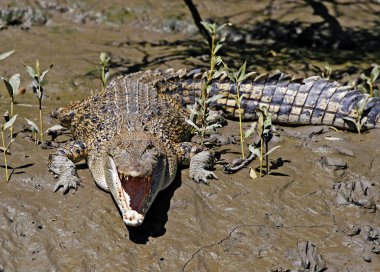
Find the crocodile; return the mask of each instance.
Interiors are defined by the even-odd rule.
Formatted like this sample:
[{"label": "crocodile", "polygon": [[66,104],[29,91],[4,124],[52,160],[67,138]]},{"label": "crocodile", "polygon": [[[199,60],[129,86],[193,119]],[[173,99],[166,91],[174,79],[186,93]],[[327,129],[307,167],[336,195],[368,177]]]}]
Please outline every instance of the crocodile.
[{"label": "crocodile", "polygon": [[[171,69],[164,72],[156,71],[139,72],[116,78],[109,84],[104,92],[97,93],[80,102],[68,106],[60,111],[60,124],[71,129],[74,140],[57,149],[49,158],[49,168],[59,179],[53,190],[58,191],[62,186],[64,193],[79,186],[80,180],[76,173],[75,162],[85,159],[96,183],[100,188],[111,193],[121,213],[124,223],[129,226],[141,225],[148,210],[158,193],[168,187],[174,179],[179,165],[189,165],[190,177],[197,182],[207,183],[209,178],[218,178],[212,171],[214,160],[213,153],[198,144],[191,141],[191,127],[186,121],[189,115],[186,105],[192,105],[201,94],[202,82],[202,73],[198,70],[187,71],[183,70],[175,71]],[[366,99],[366,105],[362,116],[367,118],[365,129],[380,127],[380,99],[370,98],[356,90],[316,76],[303,79],[297,78],[281,73],[271,75],[250,73],[240,87],[240,95],[245,95],[240,104],[244,120],[252,120],[256,118],[255,109],[260,106],[266,106],[271,113],[273,122],[286,125],[329,125],[342,129],[351,130],[355,129],[347,118],[358,119],[357,109],[360,102]],[[237,87],[223,73],[212,82],[211,96],[222,94],[221,98],[211,103],[211,108],[224,111],[227,117],[232,119],[238,117],[238,112],[235,97]]]}]

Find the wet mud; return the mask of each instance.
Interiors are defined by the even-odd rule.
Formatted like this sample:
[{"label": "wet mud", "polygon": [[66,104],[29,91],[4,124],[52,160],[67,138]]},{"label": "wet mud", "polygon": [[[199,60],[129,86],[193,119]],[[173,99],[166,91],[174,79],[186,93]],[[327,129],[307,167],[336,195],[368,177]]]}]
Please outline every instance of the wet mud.
[{"label": "wet mud", "polygon": [[[191,16],[182,2],[167,2],[165,6],[151,1],[130,1],[126,7],[123,1],[109,1],[102,6],[96,1],[68,1],[38,2],[26,10],[39,9],[47,19],[44,24],[8,24],[0,32],[1,52],[17,49],[13,55],[0,63],[0,74],[8,77],[17,72],[21,73],[23,87],[27,87],[27,94],[16,97],[15,113],[20,114],[15,127],[16,141],[12,144],[8,160],[12,177],[7,184],[4,179],[4,162],[0,163],[0,271],[276,271],[380,271],[380,182],[380,129],[360,134],[334,130],[328,127],[279,127],[271,145],[282,145],[271,156],[271,174],[254,180],[249,178],[249,167],[233,174],[223,173],[223,166],[239,156],[238,123],[231,121],[218,131],[223,137],[214,137],[222,154],[221,159],[214,167],[219,180],[211,180],[210,185],[196,184],[188,178],[188,169],[182,169],[171,186],[159,194],[141,227],[135,228],[125,226],[111,197],[96,186],[85,163],[78,163],[78,170],[83,186],[64,195],[52,192],[56,181],[47,169],[47,159],[52,150],[35,146],[24,117],[38,122],[38,102],[31,91],[23,64],[32,65],[37,57],[44,69],[53,63],[54,67],[47,77],[43,113],[45,130],[58,122],[49,115],[52,111],[73,101],[79,100],[100,89],[97,66],[99,53],[104,50],[112,57],[111,75],[143,69],[190,68],[208,65],[203,46],[180,42],[197,38],[200,45],[201,38],[193,26]],[[197,5],[204,18],[229,18],[234,24],[263,19],[262,11],[270,1],[259,1],[253,8],[251,1],[229,2],[204,1]],[[279,69],[299,75],[312,74],[301,58],[269,70]],[[368,25],[373,18],[369,14],[364,21],[359,15],[352,18],[340,17],[349,26]],[[5,88],[0,86],[0,112],[9,109],[9,100]],[[288,21],[304,14],[302,9],[284,17],[280,10],[274,9],[272,16]],[[368,65],[380,52],[371,52],[358,65]],[[68,141],[72,135],[65,133],[54,140],[59,144]],[[337,67],[348,67],[359,60],[348,60],[344,63],[336,63]],[[259,164],[257,159],[249,166],[255,170]],[[316,17],[309,15],[304,21],[316,21]],[[25,7],[25,1],[15,1],[19,7]],[[268,66],[258,65],[258,70],[266,70]],[[274,63],[284,64],[284,59]]]}]

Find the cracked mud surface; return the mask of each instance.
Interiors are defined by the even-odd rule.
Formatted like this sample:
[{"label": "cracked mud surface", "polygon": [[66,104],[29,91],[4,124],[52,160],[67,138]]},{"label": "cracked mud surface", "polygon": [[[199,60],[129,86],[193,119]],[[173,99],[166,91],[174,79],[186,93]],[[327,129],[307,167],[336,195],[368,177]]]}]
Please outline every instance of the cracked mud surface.
[{"label": "cracked mud surface", "polygon": [[[271,157],[277,167],[270,176],[254,180],[249,178],[249,168],[232,175],[223,173],[223,164],[238,157],[239,147],[233,140],[225,140],[219,149],[226,151],[214,171],[220,180],[211,180],[210,186],[195,183],[188,178],[188,169],[183,169],[173,184],[157,198],[142,226],[138,228],[126,228],[110,195],[98,189],[84,163],[76,164],[83,186],[65,195],[52,192],[56,181],[47,170],[47,157],[53,151],[34,146],[22,117],[38,122],[37,99],[28,91],[26,95],[16,97],[15,111],[20,117],[15,129],[18,134],[8,157],[12,173],[11,181],[5,184],[3,162],[0,163],[0,271],[242,271],[372,271],[379,271],[380,263],[380,200],[379,195],[380,189],[380,129],[359,135],[322,127],[279,127],[273,145],[282,145]],[[49,20],[45,26],[32,26],[27,32],[16,25],[0,31],[2,38],[1,52],[15,48],[17,53],[0,63],[0,73],[7,76],[21,71],[23,85],[29,84],[22,63],[32,64],[37,57],[44,68],[54,62],[54,67],[47,77],[47,97],[44,101],[44,127],[48,128],[58,122],[48,116],[51,111],[72,101],[83,98],[101,85],[94,73],[99,51],[111,52],[111,57],[124,65],[123,69],[119,66],[110,72],[138,69],[193,67],[202,60],[194,58],[171,58],[166,55],[178,55],[184,47],[137,46],[135,41],[159,41],[165,32],[168,40],[187,39],[192,32],[188,29],[184,32],[168,32],[166,22],[172,27],[173,15],[158,4],[133,2],[129,5],[130,16],[114,19],[123,1],[109,1],[106,8],[113,19],[102,23],[92,19],[80,24],[75,19],[86,10],[90,14],[96,14],[102,10],[94,1],[81,2],[83,6],[75,6],[73,1],[62,1],[62,6],[49,8]],[[212,1],[205,1],[198,7],[205,17],[225,12],[238,23],[240,17],[231,15],[243,10],[249,1],[243,1],[229,11],[222,6],[232,5],[228,2],[215,8]],[[193,23],[185,8],[169,2],[175,13],[185,14],[174,26]],[[219,131],[226,139],[236,139],[238,123],[231,122]],[[0,85],[0,108],[3,113],[8,107],[8,99],[5,89]],[[71,138],[66,134],[55,139],[61,144]],[[256,8],[260,9],[265,1],[260,1]],[[154,19],[154,11],[163,16]],[[250,166],[255,169],[259,163],[255,161]],[[35,45],[42,37],[43,43]],[[287,71],[286,67],[277,67]]]}]

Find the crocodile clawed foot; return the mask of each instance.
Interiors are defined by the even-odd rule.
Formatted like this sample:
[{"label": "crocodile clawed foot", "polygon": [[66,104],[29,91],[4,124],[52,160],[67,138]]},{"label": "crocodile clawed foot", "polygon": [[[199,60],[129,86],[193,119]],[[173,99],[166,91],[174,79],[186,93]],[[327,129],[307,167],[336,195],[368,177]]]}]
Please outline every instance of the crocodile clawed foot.
[{"label": "crocodile clawed foot", "polygon": [[71,188],[75,190],[81,185],[80,179],[76,176],[72,175],[62,175],[59,180],[55,185],[53,191],[55,192],[59,190],[62,186],[62,190],[63,194],[66,194]]},{"label": "crocodile clawed foot", "polygon": [[64,155],[58,154],[54,154],[49,156],[49,170],[59,179],[55,186],[53,190],[54,192],[58,191],[63,186],[63,194],[67,193],[71,188],[76,190],[81,183],[81,182],[76,172],[75,164]]},{"label": "crocodile clawed foot", "polygon": [[218,179],[218,178],[214,173],[214,172],[203,169],[199,169],[192,175],[190,175],[191,178],[198,183],[203,182],[201,183],[208,184],[209,184],[209,182],[207,178],[211,178]]},{"label": "crocodile clawed foot", "polygon": [[209,151],[204,151],[197,154],[191,159],[190,163],[189,174],[190,178],[199,183],[201,182],[206,184],[210,184],[207,178],[213,178],[218,179],[218,178],[213,172],[208,170],[208,169],[212,169],[215,161],[215,156]]}]

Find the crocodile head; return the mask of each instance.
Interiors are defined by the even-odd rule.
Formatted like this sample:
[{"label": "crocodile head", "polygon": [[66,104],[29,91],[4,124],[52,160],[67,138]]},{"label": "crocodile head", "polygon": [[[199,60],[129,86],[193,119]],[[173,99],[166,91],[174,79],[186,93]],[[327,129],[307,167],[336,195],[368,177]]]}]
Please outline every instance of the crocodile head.
[{"label": "crocodile head", "polygon": [[158,192],[162,189],[167,173],[167,159],[165,150],[162,146],[162,142],[150,134],[142,132],[128,132],[116,136],[108,146],[103,159],[105,169],[104,170],[107,185],[117,204],[126,225],[131,226],[137,226],[142,224],[145,215],[155,198]]}]

